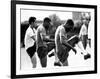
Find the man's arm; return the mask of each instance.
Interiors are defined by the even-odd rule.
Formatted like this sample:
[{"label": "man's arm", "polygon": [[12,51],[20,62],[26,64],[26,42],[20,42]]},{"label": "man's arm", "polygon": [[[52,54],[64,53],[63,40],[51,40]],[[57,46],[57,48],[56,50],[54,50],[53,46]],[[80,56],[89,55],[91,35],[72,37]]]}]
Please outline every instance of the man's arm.
[{"label": "man's arm", "polygon": [[41,36],[43,40],[43,41],[48,42],[54,42],[54,39],[50,39],[49,36],[45,35],[42,34]]},{"label": "man's arm", "polygon": [[67,40],[66,33],[64,29],[61,29],[60,32],[60,42],[64,45],[70,47],[75,53],[76,55],[76,49],[69,44]]},{"label": "man's arm", "polygon": [[60,29],[60,42],[66,46],[70,47],[71,49],[76,50],[67,42],[67,38],[66,33],[64,29]]},{"label": "man's arm", "polygon": [[50,39],[49,36],[46,35],[46,33],[45,29],[41,28],[39,29],[39,33],[43,41],[48,42],[54,42],[54,39]]},{"label": "man's arm", "polygon": [[64,36],[62,36],[62,40],[63,38],[62,43],[62,44],[69,47],[76,53],[76,49],[70,45],[67,41],[66,37]]}]

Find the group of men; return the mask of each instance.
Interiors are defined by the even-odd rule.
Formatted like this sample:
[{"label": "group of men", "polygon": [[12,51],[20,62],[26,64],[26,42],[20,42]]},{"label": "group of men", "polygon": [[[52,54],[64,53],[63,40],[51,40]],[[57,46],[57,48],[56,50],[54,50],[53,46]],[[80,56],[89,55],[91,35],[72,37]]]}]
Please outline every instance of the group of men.
[{"label": "group of men", "polygon": [[[90,23],[85,20],[87,19],[84,19],[82,27],[79,35],[75,35],[68,39],[67,36],[71,31],[74,27],[74,23],[72,19],[68,19],[65,23],[59,26],[58,27],[56,30],[55,35],[55,39],[52,39],[50,38],[49,29],[51,25],[51,19],[47,17],[44,18],[43,23],[39,26],[38,26],[37,30],[35,29],[36,25],[36,18],[34,17],[30,17],[29,20],[29,26],[27,30],[26,29],[25,40],[24,38],[26,52],[27,52],[31,59],[31,61],[34,69],[37,65],[36,53],[35,55],[36,52],[40,61],[41,66],[43,67],[47,67],[47,56],[49,52],[53,49],[56,50],[50,55],[53,56],[54,54],[55,58],[55,62],[54,65],[61,66],[68,66],[68,59],[69,51],[72,49],[75,53],[76,55],[77,51],[77,50],[74,48],[76,43],[82,51],[84,56],[84,59],[86,59],[90,58],[90,53],[89,55],[85,49],[86,49],[87,34],[89,33],[84,34],[83,31],[84,33],[84,28],[85,26],[85,30],[87,33],[87,28],[89,24]],[[79,42],[82,40],[82,43]]]}]

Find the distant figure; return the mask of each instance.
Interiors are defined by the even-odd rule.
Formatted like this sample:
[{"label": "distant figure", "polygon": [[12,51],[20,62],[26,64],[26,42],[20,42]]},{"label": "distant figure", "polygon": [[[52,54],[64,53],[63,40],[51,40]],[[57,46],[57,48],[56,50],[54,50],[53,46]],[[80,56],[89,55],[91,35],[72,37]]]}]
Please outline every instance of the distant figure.
[{"label": "distant figure", "polygon": [[[85,13],[82,20],[83,22],[83,24],[80,31],[79,36],[81,38],[84,49],[85,51],[86,49],[88,38],[88,31],[89,19],[86,15]],[[88,53],[84,53],[84,59],[86,59],[90,58],[90,54]]]},{"label": "distant figure", "polygon": [[43,23],[44,24],[42,24],[37,28],[36,39],[37,48],[35,49],[37,49],[37,53],[40,60],[41,65],[42,67],[46,67],[47,65],[47,54],[55,47],[54,40],[55,39],[50,39],[49,32],[49,28],[51,24],[51,20],[47,17],[45,19],[44,17]]},{"label": "distant figure", "polygon": [[87,16],[87,20],[89,21],[88,28],[88,40],[89,46],[91,49],[91,29],[92,31],[91,27],[93,27],[93,26],[90,14]]},{"label": "distant figure", "polygon": [[74,38],[77,39],[72,42],[71,41],[72,39],[69,40],[67,37],[68,33],[73,29],[74,24],[73,20],[69,19],[68,19],[66,23],[60,26],[58,26],[58,27],[55,34],[55,39],[56,51],[55,56],[57,60],[56,59],[55,66],[58,62],[58,64],[61,64],[61,66],[68,66],[68,55],[70,54],[68,54],[71,49],[76,53],[76,49],[74,48],[75,42],[78,42],[78,39]]},{"label": "distant figure", "polygon": [[35,68],[37,63],[35,54],[36,50],[36,32],[35,28],[36,24],[35,21],[36,23],[36,18],[34,17],[30,17],[29,20],[29,26],[26,31],[25,35],[24,44],[25,42],[25,47],[26,51],[28,54],[30,56],[33,67],[34,68]]}]

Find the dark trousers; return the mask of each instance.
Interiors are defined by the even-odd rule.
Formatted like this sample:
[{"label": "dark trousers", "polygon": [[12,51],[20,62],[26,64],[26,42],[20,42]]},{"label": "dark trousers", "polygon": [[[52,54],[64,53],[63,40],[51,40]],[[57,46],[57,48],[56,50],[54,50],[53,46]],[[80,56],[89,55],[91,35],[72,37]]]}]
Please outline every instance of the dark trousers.
[{"label": "dark trousers", "polygon": [[44,45],[37,48],[37,53],[39,57],[39,58],[43,58],[44,57],[54,48],[55,48],[55,43],[53,42],[48,42],[45,47]]},{"label": "dark trousers", "polygon": [[[67,59],[69,55],[69,50],[70,52],[71,48],[65,44],[61,44],[59,47],[58,51],[57,52],[58,57],[61,62],[64,63]],[[67,41],[69,45],[70,44],[73,48],[75,45],[76,44],[80,41],[80,40],[78,36],[76,35],[74,36],[72,36],[70,40],[69,38]]]},{"label": "dark trousers", "polygon": [[87,43],[88,35],[83,35],[82,38],[82,42],[84,49],[86,49]]},{"label": "dark trousers", "polygon": [[40,60],[40,62],[42,66],[42,67],[46,67],[47,65],[47,55],[54,47],[55,49],[55,43],[53,42],[48,42],[45,47],[44,45],[37,48],[37,53]]},{"label": "dark trousers", "polygon": [[32,58],[36,51],[36,43],[33,43],[35,44],[31,47],[30,47],[26,50],[27,52],[30,57],[31,58]]}]

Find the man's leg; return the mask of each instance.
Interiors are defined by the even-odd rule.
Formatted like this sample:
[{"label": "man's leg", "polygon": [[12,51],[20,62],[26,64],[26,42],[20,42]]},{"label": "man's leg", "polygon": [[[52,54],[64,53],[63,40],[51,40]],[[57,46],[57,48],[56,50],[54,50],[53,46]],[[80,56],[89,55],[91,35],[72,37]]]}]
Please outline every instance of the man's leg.
[{"label": "man's leg", "polygon": [[55,43],[54,42],[51,42],[47,43],[47,50],[46,48],[47,52],[46,50],[46,56],[42,59],[41,63],[44,65],[41,67],[46,67],[47,65],[47,55],[51,50],[55,48]]},{"label": "man's leg", "polygon": [[48,55],[50,57],[55,56],[54,52],[52,52],[52,53]]},{"label": "man's leg", "polygon": [[62,66],[62,64],[59,59],[57,55],[56,48],[54,53],[55,59],[54,66]]},{"label": "man's leg", "polygon": [[88,39],[89,46],[91,49],[91,39]]},{"label": "man's leg", "polygon": [[36,43],[35,41],[33,48],[32,47],[33,55],[31,59],[31,60],[33,64],[33,68],[36,68],[37,63],[36,54],[35,55],[36,49]]},{"label": "man's leg", "polygon": [[[83,39],[84,47],[85,51],[86,49],[88,36],[86,35],[84,35]],[[85,56],[84,54],[84,59],[87,59],[91,57],[91,56],[88,52]]]},{"label": "man's leg", "polygon": [[46,44],[48,48],[47,47],[48,53],[53,49],[55,49],[55,43],[53,42],[49,42]]},{"label": "man's leg", "polygon": [[38,56],[40,60],[41,65],[42,67],[46,67],[47,65],[47,48],[44,46],[42,46],[38,48],[37,51]]},{"label": "man's leg", "polygon": [[55,56],[55,59],[54,66],[61,66],[61,64],[57,56],[55,48],[55,43],[53,42],[49,42],[48,44],[47,42],[48,50],[48,54],[53,48],[54,50],[55,51],[48,55],[50,56],[48,57]]},{"label": "man's leg", "polygon": [[33,68],[37,68],[36,67],[37,62],[35,53],[36,51],[36,42],[32,47],[28,48],[27,51],[28,55],[30,56],[33,67]]},{"label": "man's leg", "polygon": [[63,66],[68,66],[68,59],[66,59],[66,60],[63,64]]},{"label": "man's leg", "polygon": [[[48,53],[53,49],[55,49],[55,45],[54,42],[49,42],[47,43],[48,49]],[[54,51],[47,56],[51,57],[54,56],[54,52],[56,51]]]},{"label": "man's leg", "polygon": [[87,42],[87,35],[83,35],[83,40],[82,41],[84,49],[86,50]]},{"label": "man's leg", "polygon": [[31,59],[32,65],[33,63],[33,68],[36,68],[37,62],[36,58],[36,54],[35,53]]},{"label": "man's leg", "polygon": [[82,42],[83,41],[79,41],[77,45],[81,51],[81,54],[86,55],[87,53],[87,52],[84,48]]},{"label": "man's leg", "polygon": [[42,67],[46,67],[47,65],[47,56],[46,56],[42,58],[40,58],[40,62]]},{"label": "man's leg", "polygon": [[81,50],[81,54],[83,54],[85,60],[86,59],[87,59],[91,57],[89,53],[85,50],[83,46],[82,41],[80,41],[77,45],[80,49]]}]

